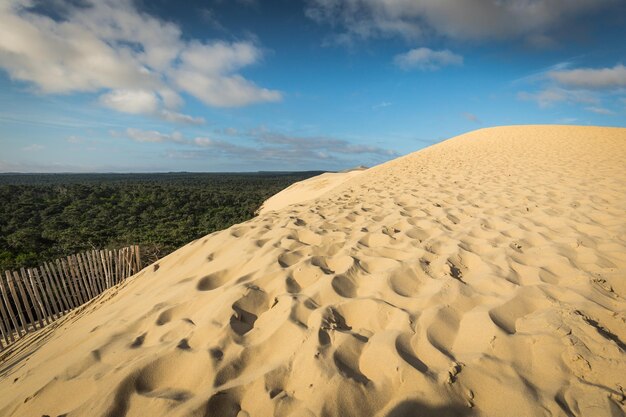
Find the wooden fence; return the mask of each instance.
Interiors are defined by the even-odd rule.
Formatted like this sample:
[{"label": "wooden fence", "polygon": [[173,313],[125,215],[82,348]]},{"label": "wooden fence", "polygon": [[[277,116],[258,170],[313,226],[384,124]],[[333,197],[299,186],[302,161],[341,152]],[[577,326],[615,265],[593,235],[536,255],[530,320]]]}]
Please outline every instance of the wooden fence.
[{"label": "wooden fence", "polygon": [[140,271],[142,267],[140,250],[137,245],[115,250],[95,250],[72,255],[64,259],[58,259],[53,262],[47,262],[37,268],[27,269],[22,268],[18,271],[7,271],[0,278],[0,351],[10,344],[30,333],[58,319],[72,310],[94,298],[107,289]]}]

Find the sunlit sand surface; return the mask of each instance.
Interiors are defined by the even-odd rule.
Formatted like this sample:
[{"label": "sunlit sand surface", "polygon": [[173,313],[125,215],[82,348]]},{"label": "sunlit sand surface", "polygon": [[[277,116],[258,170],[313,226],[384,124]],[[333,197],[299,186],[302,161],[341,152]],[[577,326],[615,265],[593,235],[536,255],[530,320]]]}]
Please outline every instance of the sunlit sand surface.
[{"label": "sunlit sand surface", "polygon": [[297,195],[266,206],[255,219],[194,241],[56,323],[12,346],[0,363],[0,415],[5,416],[371,416],[618,416],[624,414],[626,315],[626,129],[553,126],[522,126],[485,129],[466,134],[368,170],[328,176],[320,194],[311,194],[315,178],[292,187]]}]

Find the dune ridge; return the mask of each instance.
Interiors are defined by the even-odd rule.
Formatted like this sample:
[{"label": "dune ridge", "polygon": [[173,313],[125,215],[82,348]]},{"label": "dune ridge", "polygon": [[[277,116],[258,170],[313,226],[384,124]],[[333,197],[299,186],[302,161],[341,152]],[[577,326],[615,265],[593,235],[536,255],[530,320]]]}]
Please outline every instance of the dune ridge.
[{"label": "dune ridge", "polygon": [[14,345],[0,363],[0,415],[13,416],[316,416],[620,416],[625,411],[626,339],[626,129],[564,126],[514,126],[477,130],[364,171],[311,200],[265,212],[254,219],[192,242],[65,318]]},{"label": "dune ridge", "polygon": [[301,203],[312,200],[332,191],[335,188],[339,186],[348,180],[358,175],[366,169],[360,167],[356,169],[339,172],[329,172],[295,183],[266,200],[256,214],[264,214],[273,210],[279,210],[290,205]]}]

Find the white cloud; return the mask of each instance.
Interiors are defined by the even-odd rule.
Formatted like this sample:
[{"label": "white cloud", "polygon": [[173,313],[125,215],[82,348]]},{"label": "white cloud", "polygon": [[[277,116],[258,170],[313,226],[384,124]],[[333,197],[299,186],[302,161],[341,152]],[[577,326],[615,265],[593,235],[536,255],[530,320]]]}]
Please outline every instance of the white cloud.
[{"label": "white cloud", "polygon": [[267,131],[264,127],[243,133],[241,131],[236,139],[231,136],[228,140],[199,136],[192,139],[185,138],[180,132],[164,133],[152,130],[128,129],[124,132],[111,131],[111,135],[115,137],[126,137],[136,142],[149,143],[170,143],[180,145],[166,151],[167,158],[182,159],[209,159],[223,157],[238,161],[246,161],[296,164],[301,162],[342,161],[352,158],[356,158],[378,162],[398,155],[395,151],[379,147],[355,143],[342,139],[327,137],[307,137],[293,136]]},{"label": "white cloud", "polygon": [[37,152],[42,150],[45,149],[45,146],[38,144],[32,144],[22,148],[23,151],[30,152]]},{"label": "white cloud", "polygon": [[520,91],[517,96],[520,100],[529,100],[536,101],[540,107],[549,107],[559,102],[572,104],[587,104],[583,109],[597,114],[610,115],[615,114],[614,110],[598,105],[602,102],[614,102],[616,94],[620,93],[626,85],[626,66],[619,64],[606,68],[572,68],[572,63],[568,62],[555,65],[532,75],[518,79],[513,84],[522,82],[535,84],[539,83],[543,87],[539,90],[534,92]]},{"label": "white cloud", "polygon": [[592,94],[585,91],[571,90],[555,87],[549,87],[533,93],[522,91],[517,94],[518,99],[523,100],[528,100],[537,102],[538,105],[543,108],[549,107],[558,102],[577,103],[583,103],[590,104],[597,103],[598,99]]},{"label": "white cloud", "polygon": [[[236,72],[242,68],[259,62],[263,52],[252,42],[235,42],[187,40],[183,35],[179,26],[139,11],[131,0],[89,0],[85,2],[63,2],[58,11],[62,16],[53,18],[36,12],[29,1],[17,0],[3,0],[0,5],[0,68],[4,69],[12,79],[28,83],[41,93],[61,93],[88,92],[101,94],[100,102],[109,108],[132,114],[150,114],[182,122],[188,120],[194,123],[198,120],[176,112],[183,103],[180,93],[185,92],[212,106],[242,106],[259,102],[281,100],[280,92],[259,87]],[[197,82],[200,87],[195,89],[192,82]]]},{"label": "white cloud", "polygon": [[589,106],[591,107],[586,107],[586,110],[598,114],[609,115],[613,115],[616,114],[612,111],[608,109],[601,107],[593,106]]},{"label": "white cloud", "polygon": [[177,86],[182,89],[195,96],[208,105],[219,107],[233,107],[242,106],[257,102],[274,102],[282,100],[282,95],[280,92],[257,87],[257,86],[239,75],[208,77],[200,72],[181,69],[176,71],[174,76]]},{"label": "white cloud", "polygon": [[611,68],[602,68],[598,69],[584,68],[549,72],[549,76],[556,81],[561,84],[574,87],[594,89],[604,89],[622,87],[626,87],[626,66],[619,64]]},{"label": "white cloud", "polygon": [[413,49],[403,54],[396,55],[393,62],[400,68],[405,70],[416,69],[433,71],[445,66],[454,65],[463,65],[463,57],[448,50],[444,50],[438,51],[423,47],[419,48]]},{"label": "white cloud", "polygon": [[212,139],[204,137],[197,137],[194,139],[194,143],[199,146],[204,147],[209,147],[215,145],[216,141]]},{"label": "white cloud", "polygon": [[101,96],[100,97],[100,101],[104,106],[123,112],[133,114],[151,114],[156,112],[160,105],[159,99],[154,91],[142,90],[114,90]]},{"label": "white cloud", "polygon": [[[127,137],[137,142],[150,143],[161,143],[170,142],[181,143],[185,143],[185,140],[183,136],[180,132],[164,133],[159,132],[154,130],[143,130],[132,128],[128,128],[125,133]],[[119,136],[119,133],[115,133],[115,136]]]},{"label": "white cloud", "polygon": [[531,43],[539,43],[543,46],[553,43],[548,35],[551,31],[564,26],[587,13],[613,6],[619,9],[620,3],[614,0],[544,0],[522,1],[507,0],[501,1],[485,0],[309,0],[306,15],[318,23],[343,28],[344,32],[338,33],[341,38],[352,37],[364,39],[373,37],[400,36],[410,39],[416,39],[432,33],[459,40],[480,40],[503,39],[518,37],[526,39]]},{"label": "white cloud", "polygon": [[164,109],[159,112],[159,117],[164,120],[177,123],[188,124],[200,125],[205,123],[205,119],[201,117],[195,117],[188,115]]}]

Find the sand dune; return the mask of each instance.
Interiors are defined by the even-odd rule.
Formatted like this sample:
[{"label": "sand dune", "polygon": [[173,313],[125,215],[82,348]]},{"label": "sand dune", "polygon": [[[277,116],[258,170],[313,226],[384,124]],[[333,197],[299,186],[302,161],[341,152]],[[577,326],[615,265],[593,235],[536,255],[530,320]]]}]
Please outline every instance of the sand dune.
[{"label": "sand dune", "polygon": [[0,415],[5,416],[392,416],[624,416],[626,368],[626,129],[553,126],[483,128],[365,171],[334,185],[331,190],[310,200],[267,211],[252,220],[192,242],[66,318],[16,344],[0,363]]},{"label": "sand dune", "polygon": [[348,180],[360,174],[364,169],[356,169],[340,172],[326,173],[295,183],[266,200],[258,211],[258,214],[264,214],[273,211],[279,210],[287,206],[312,200],[321,196],[331,191]]}]

